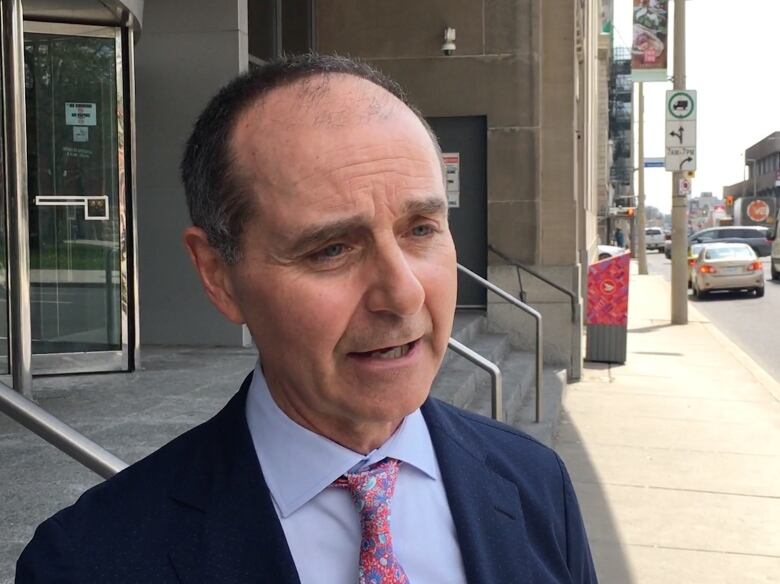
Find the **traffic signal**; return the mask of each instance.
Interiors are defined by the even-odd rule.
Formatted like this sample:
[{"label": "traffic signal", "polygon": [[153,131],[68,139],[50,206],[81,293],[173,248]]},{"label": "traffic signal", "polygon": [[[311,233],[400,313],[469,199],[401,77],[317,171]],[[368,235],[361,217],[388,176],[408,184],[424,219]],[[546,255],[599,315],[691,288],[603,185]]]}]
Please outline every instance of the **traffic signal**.
[{"label": "traffic signal", "polygon": [[633,207],[628,207],[630,208],[626,208],[626,215],[629,217],[633,217],[635,214],[635,208]]},{"label": "traffic signal", "polygon": [[734,196],[732,195],[727,195],[725,198],[726,205],[731,206],[733,206],[734,200]]}]

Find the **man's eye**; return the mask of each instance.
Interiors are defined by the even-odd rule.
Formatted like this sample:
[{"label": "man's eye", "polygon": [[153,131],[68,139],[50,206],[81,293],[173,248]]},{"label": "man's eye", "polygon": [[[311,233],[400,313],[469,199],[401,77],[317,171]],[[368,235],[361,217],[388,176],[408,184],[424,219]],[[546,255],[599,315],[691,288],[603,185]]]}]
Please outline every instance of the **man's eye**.
[{"label": "man's eye", "polygon": [[418,225],[412,228],[411,234],[416,237],[423,237],[431,234],[435,232],[435,229],[431,225],[425,224],[421,224],[423,225]]},{"label": "man's eye", "polygon": [[315,253],[314,256],[315,259],[323,259],[325,260],[337,258],[345,253],[347,249],[346,245],[338,243],[340,244],[331,244]]}]

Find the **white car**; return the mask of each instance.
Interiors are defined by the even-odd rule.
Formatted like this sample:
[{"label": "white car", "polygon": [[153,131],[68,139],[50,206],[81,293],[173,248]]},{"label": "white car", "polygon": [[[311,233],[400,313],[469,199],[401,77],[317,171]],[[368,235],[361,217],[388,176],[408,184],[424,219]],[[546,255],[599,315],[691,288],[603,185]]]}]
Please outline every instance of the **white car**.
[{"label": "white car", "polygon": [[604,245],[599,244],[597,247],[597,260],[600,261],[625,253],[627,253],[627,250],[618,246]]},{"label": "white car", "polygon": [[665,243],[665,235],[663,229],[656,227],[649,227],[645,229],[645,245],[647,250],[656,250],[662,252],[664,251]]}]

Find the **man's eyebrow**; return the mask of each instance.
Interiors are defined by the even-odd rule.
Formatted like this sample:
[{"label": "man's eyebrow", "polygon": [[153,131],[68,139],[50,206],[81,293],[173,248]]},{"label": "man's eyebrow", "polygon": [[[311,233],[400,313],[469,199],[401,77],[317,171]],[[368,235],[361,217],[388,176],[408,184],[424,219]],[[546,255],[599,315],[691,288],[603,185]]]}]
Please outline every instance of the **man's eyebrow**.
[{"label": "man's eyebrow", "polygon": [[444,213],[445,215],[447,212],[447,204],[443,197],[439,196],[434,196],[423,199],[408,201],[403,208],[405,214],[410,215],[432,215]]},{"label": "man's eyebrow", "polygon": [[[287,255],[295,257],[303,254],[325,242],[343,238],[360,230],[368,230],[369,226],[365,218],[357,216],[334,220],[327,223],[311,226],[295,236],[289,245],[285,246]],[[432,196],[428,198],[408,201],[403,205],[403,212],[407,215],[427,215],[446,214],[448,209],[444,198],[440,196]]]},{"label": "man's eyebrow", "polygon": [[287,253],[291,256],[297,256],[302,254],[322,243],[336,239],[342,238],[360,229],[365,229],[367,226],[366,221],[360,217],[348,217],[346,218],[310,227],[304,230],[294,238],[287,248]]}]

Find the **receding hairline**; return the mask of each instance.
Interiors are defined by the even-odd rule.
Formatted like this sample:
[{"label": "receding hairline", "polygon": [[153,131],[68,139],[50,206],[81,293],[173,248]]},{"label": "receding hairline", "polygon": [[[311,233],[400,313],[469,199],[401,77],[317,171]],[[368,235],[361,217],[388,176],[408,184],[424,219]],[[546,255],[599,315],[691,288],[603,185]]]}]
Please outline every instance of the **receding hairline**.
[{"label": "receding hairline", "polygon": [[[250,194],[246,186],[249,179],[242,170],[242,152],[237,150],[236,135],[240,126],[247,122],[247,117],[256,112],[256,119],[275,112],[265,110],[266,105],[282,92],[291,91],[301,100],[307,111],[315,112],[325,99],[339,89],[333,86],[333,81],[343,80],[357,88],[364,87],[364,98],[381,97],[383,109],[379,108],[380,104],[375,101],[369,101],[362,110],[353,108],[354,100],[347,103],[333,115],[327,115],[331,110],[323,114],[315,114],[311,125],[316,127],[335,128],[353,126],[378,120],[386,120],[395,115],[409,115],[428,136],[435,157],[439,162],[443,182],[446,178],[440,148],[437,138],[418,111],[387,89],[360,75],[340,71],[330,72],[315,71],[286,81],[257,96],[236,113],[228,133],[227,147],[231,170],[246,196]],[[286,100],[281,103],[289,104],[288,110],[279,112],[291,116],[299,102],[295,100]],[[301,119],[302,115],[275,120],[282,127],[292,119]]]}]

